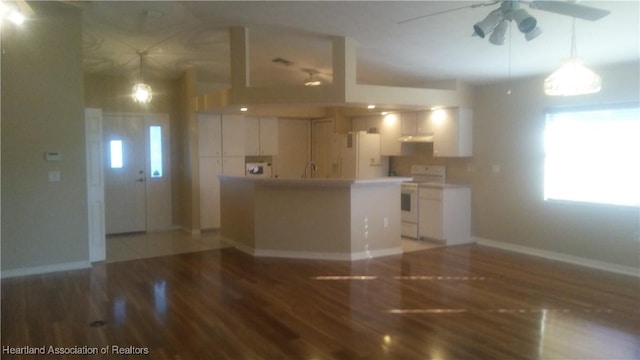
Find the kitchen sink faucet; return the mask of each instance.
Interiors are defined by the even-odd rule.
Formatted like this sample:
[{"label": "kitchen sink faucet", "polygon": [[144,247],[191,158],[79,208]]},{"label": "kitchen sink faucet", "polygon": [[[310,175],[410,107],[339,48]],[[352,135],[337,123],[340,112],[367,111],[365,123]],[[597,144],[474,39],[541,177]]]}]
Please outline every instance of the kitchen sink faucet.
[{"label": "kitchen sink faucet", "polygon": [[315,162],[313,161],[308,161],[305,166],[303,173],[301,174],[301,178],[307,178],[307,170],[309,166],[311,166],[312,172],[311,174],[313,174],[313,172],[317,171],[317,166]]}]

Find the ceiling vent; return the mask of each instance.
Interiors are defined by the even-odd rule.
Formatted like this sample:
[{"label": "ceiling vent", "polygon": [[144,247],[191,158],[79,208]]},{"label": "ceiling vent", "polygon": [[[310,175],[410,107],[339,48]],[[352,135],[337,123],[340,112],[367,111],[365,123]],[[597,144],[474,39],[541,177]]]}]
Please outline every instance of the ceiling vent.
[{"label": "ceiling vent", "polygon": [[275,58],[271,61],[274,63],[286,66],[290,66],[294,64],[294,63],[288,60],[281,58],[277,57],[279,58]]}]

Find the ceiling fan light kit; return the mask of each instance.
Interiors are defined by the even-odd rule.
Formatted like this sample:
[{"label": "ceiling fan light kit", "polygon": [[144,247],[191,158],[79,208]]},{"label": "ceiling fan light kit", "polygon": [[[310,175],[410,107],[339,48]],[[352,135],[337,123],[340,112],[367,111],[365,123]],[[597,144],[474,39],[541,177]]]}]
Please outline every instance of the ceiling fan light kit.
[{"label": "ceiling fan light kit", "polygon": [[505,38],[505,34],[509,24],[509,21],[505,19],[502,19],[496,28],[493,30],[489,39],[490,42],[495,45],[502,45],[504,42]]},{"label": "ceiling fan light kit", "polygon": [[537,20],[525,10],[521,8],[519,2],[515,1],[503,1],[500,7],[492,11],[481,21],[474,25],[474,34],[484,38],[486,34],[491,33],[489,40],[493,45],[502,45],[504,42],[504,35],[510,21],[515,21],[520,31],[525,34],[525,38],[529,41],[535,38],[541,34],[542,30],[537,24]]}]

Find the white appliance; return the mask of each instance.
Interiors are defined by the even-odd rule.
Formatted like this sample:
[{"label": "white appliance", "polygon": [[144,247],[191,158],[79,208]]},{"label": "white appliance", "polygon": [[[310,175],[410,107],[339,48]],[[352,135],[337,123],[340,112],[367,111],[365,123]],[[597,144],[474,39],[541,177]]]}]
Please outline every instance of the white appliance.
[{"label": "white appliance", "polygon": [[263,177],[268,178],[272,177],[272,168],[271,163],[265,162],[256,162],[258,163],[252,162],[254,163],[246,163],[245,168],[245,175],[253,177]]},{"label": "white appliance", "polygon": [[401,236],[416,239],[420,238],[419,232],[421,217],[419,209],[420,187],[420,183],[444,183],[446,179],[446,166],[412,165],[411,170],[412,181],[402,183],[401,188]]},{"label": "white appliance", "polygon": [[358,179],[378,178],[388,176],[388,157],[384,157],[380,155],[380,134],[373,134],[362,131],[360,132],[350,132],[346,134],[335,134],[332,139],[331,154],[331,175],[335,178]]}]

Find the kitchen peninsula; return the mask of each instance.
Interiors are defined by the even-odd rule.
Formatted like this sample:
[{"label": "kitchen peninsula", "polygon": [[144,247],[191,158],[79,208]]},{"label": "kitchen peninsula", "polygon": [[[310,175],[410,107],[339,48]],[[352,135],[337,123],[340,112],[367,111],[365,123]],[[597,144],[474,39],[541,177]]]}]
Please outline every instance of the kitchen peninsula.
[{"label": "kitchen peninsula", "polygon": [[287,179],[220,176],[221,210],[221,234],[239,249],[255,256],[345,260],[355,260],[401,253],[400,183],[408,178],[394,177],[370,179]]}]

